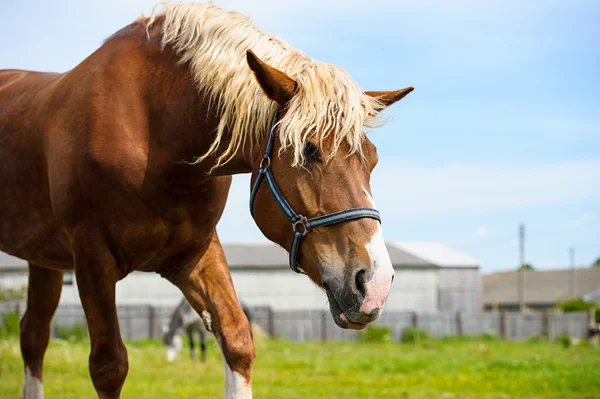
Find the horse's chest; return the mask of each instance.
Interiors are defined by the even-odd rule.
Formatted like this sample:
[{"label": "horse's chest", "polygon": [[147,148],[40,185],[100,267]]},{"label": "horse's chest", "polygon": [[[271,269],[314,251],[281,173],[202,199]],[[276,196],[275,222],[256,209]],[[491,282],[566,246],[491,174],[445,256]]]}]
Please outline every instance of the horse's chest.
[{"label": "horse's chest", "polygon": [[[132,253],[140,257],[134,268],[139,270],[154,271],[159,271],[164,268],[181,267],[197,262],[208,245],[215,231],[216,225],[220,217],[220,212],[212,212],[208,210],[214,205],[208,203],[204,206],[188,210],[177,223],[169,223],[155,233],[151,230],[153,226],[148,225],[145,230],[136,235],[128,235],[135,238],[136,244],[149,246],[148,251],[139,250],[139,246],[135,245],[138,249]],[[144,254],[154,253],[150,258],[143,259]]]},{"label": "horse's chest", "polygon": [[171,233],[166,241],[154,255],[153,257],[145,262],[139,262],[135,269],[147,271],[154,271],[158,272],[166,268],[174,268],[183,267],[198,262],[202,253],[206,248],[214,230],[202,229],[183,229],[179,228],[171,232]]}]

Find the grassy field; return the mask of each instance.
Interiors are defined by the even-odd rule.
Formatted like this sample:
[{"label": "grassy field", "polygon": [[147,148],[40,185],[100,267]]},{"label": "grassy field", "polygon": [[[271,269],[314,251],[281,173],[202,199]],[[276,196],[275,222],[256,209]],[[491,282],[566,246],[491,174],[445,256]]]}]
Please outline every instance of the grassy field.
[{"label": "grassy field", "polygon": [[[600,350],[589,346],[564,347],[557,343],[533,342],[516,343],[497,341],[473,340],[429,342],[421,345],[389,343],[313,343],[299,344],[271,340],[257,345],[257,358],[254,370],[254,398],[279,398],[474,398],[600,398]],[[223,370],[218,349],[211,340],[207,364],[191,363],[186,351],[172,364],[166,362],[164,349],[157,342],[127,343],[131,368],[123,391],[123,398],[223,398]],[[47,353],[44,378],[46,399],[75,399],[95,397],[87,369],[89,344],[53,341]],[[23,372],[17,339],[0,340],[0,399],[19,398]]]}]

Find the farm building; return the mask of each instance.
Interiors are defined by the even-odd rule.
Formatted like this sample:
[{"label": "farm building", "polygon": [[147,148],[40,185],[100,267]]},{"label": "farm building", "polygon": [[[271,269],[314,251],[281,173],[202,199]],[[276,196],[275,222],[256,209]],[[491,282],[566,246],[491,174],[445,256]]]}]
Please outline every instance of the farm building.
[{"label": "farm building", "polygon": [[[600,290],[600,267],[586,268],[539,271],[527,270],[525,274],[525,303],[528,308],[536,310],[553,309],[558,302],[573,298],[583,297],[588,300],[600,302],[599,294]],[[519,307],[518,287],[519,281],[519,271],[486,274],[482,277],[483,287],[483,305],[485,310],[496,310],[517,311]]]},{"label": "farm building", "polygon": [[583,296],[583,299],[586,301],[594,302],[597,306],[600,306],[600,288]]},{"label": "farm building", "polygon": [[[481,286],[478,261],[466,255],[435,242],[400,242],[386,244],[396,272],[394,283],[386,306],[388,310],[441,311],[463,311],[468,312],[480,310]],[[289,270],[287,252],[272,243],[256,244],[223,244],[236,290],[240,299],[249,306],[268,306],[276,310],[323,310],[328,308],[325,294],[306,277]],[[135,272],[117,284],[117,303],[125,304],[175,305],[182,297],[178,289],[154,273]],[[60,304],[79,304],[79,299],[76,285],[70,273],[66,275]],[[26,281],[23,272],[27,270],[25,263],[19,260],[12,268],[22,281]]]},{"label": "farm building", "polygon": [[27,283],[27,269],[26,262],[2,252],[0,252],[0,287],[11,288],[17,287]]},{"label": "farm building", "polygon": [[[465,255],[437,243],[423,242],[386,243],[396,272],[394,283],[385,309],[401,310],[440,311],[471,311],[480,309],[480,286],[479,265],[477,261]],[[272,244],[232,244],[224,246],[238,295],[251,305],[267,305],[277,309],[327,309],[327,301],[323,292],[306,278],[289,272],[287,252]]]}]

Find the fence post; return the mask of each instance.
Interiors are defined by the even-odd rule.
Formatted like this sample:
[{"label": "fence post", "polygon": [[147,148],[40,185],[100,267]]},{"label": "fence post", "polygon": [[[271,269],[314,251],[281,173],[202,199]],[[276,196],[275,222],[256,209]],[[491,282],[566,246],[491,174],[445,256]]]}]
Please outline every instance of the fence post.
[{"label": "fence post", "polygon": [[552,335],[551,328],[551,310],[548,309],[544,311],[542,325],[542,334],[540,334],[548,340],[551,340]]},{"label": "fence post", "polygon": [[156,319],[155,310],[154,306],[150,305],[149,308],[149,339],[153,340],[155,337],[154,335],[155,331],[155,327]]},{"label": "fence post", "polygon": [[462,312],[461,311],[457,311],[456,314],[456,331],[457,335],[459,338],[463,336],[462,316]]},{"label": "fence post", "polygon": [[133,339],[132,335],[132,316],[131,307],[129,306],[125,308],[128,310],[124,312],[127,316],[127,332],[126,339],[129,340]]},{"label": "fence post", "polygon": [[323,342],[327,341],[327,319],[328,315],[326,311],[322,311],[321,314],[321,339]]},{"label": "fence post", "polygon": [[416,329],[417,329],[419,324],[418,321],[418,315],[416,311],[414,311],[411,313],[411,317],[412,327]]},{"label": "fence post", "polygon": [[268,331],[271,338],[274,338],[275,334],[274,321],[274,313],[272,308],[270,306],[268,309]]},{"label": "fence post", "polygon": [[588,324],[591,328],[592,327],[596,326],[596,309],[595,307],[591,307],[588,311]]},{"label": "fence post", "polygon": [[507,322],[507,318],[506,311],[501,311],[500,314],[500,328],[501,338],[506,340],[508,337]]}]

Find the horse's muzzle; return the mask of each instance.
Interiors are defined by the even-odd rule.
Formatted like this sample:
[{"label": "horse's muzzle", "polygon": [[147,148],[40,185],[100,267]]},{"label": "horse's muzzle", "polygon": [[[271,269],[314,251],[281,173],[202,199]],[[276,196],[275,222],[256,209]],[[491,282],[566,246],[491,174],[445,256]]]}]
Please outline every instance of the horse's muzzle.
[{"label": "horse's muzzle", "polygon": [[351,273],[347,273],[348,267],[343,276],[331,271],[322,273],[323,286],[327,294],[330,306],[330,311],[336,324],[342,328],[363,329],[378,318],[382,311],[393,281],[393,274],[380,269],[367,271],[361,267]]}]

